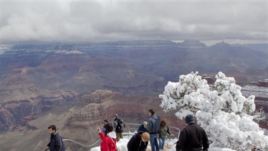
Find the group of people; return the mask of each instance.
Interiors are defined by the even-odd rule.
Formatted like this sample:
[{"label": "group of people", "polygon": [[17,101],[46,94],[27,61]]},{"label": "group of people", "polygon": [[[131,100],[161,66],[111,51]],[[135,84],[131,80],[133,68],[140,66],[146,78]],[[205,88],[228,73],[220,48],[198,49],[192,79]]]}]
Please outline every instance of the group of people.
[{"label": "group of people", "polygon": [[[148,120],[143,122],[138,128],[136,133],[131,137],[127,144],[128,151],[146,151],[149,141],[151,146],[151,151],[157,151],[164,150],[165,142],[166,138],[171,134],[168,126],[165,121],[160,119],[160,117],[154,111],[153,109],[148,110],[149,116]],[[203,128],[197,125],[194,115],[188,115],[184,118],[187,125],[180,133],[179,139],[176,144],[176,151],[207,151],[209,147],[209,142],[206,133]],[[108,120],[104,120],[104,124],[102,128],[98,128],[99,137],[101,141],[100,142],[100,147],[101,151],[117,151],[117,147],[116,145],[119,140],[123,138],[123,131],[126,125],[120,117],[116,114],[112,124]],[[50,141],[48,147],[50,151],[65,151],[64,143],[61,136],[57,132],[55,124],[48,127],[48,131],[50,134]]]},{"label": "group of people", "polygon": [[[127,143],[127,147],[128,151],[146,151],[149,142],[151,146],[151,151],[157,151],[164,150],[165,142],[167,136],[171,135],[169,128],[164,120],[161,120],[159,116],[152,110],[148,110],[149,116],[148,120],[143,122],[144,123],[137,128],[137,133],[133,135]],[[193,115],[188,115],[184,118],[187,125],[180,133],[179,139],[176,144],[176,151],[207,151],[209,147],[209,143],[208,138],[204,129],[197,125],[195,119]],[[116,116],[114,120],[114,126],[107,121],[106,120],[103,129],[99,129],[99,135],[101,139],[101,151],[116,151],[116,142],[122,138],[123,128],[125,125],[121,119]],[[115,129],[114,135],[113,133],[113,126]]]},{"label": "group of people", "polygon": [[[168,135],[170,135],[169,129],[165,121],[160,121],[160,117],[156,115],[154,111],[152,109],[148,110],[150,118],[137,128],[137,133],[132,136],[127,145],[128,151],[145,151],[149,141],[151,145],[152,151],[156,151],[163,150],[164,148],[165,140]],[[104,120],[104,124],[103,128],[99,128],[98,130],[99,132],[99,136],[101,140],[101,151],[116,151],[116,142],[118,142],[122,137],[123,139],[123,129],[125,126],[125,124],[121,118],[120,119],[118,115],[116,115],[112,125],[112,123],[108,122],[108,120]]]},{"label": "group of people", "polygon": [[[101,141],[100,145],[101,151],[117,151],[116,142],[118,142],[122,137],[123,139],[123,129],[125,126],[125,124],[122,119],[121,120],[117,114],[116,114],[114,119],[113,124],[108,121],[109,120],[104,120],[104,125],[102,128],[98,128],[99,134],[99,138],[100,136]],[[114,130],[116,131],[113,131]]]},{"label": "group of people", "polygon": [[162,150],[164,149],[165,141],[165,140],[170,133],[169,128],[164,120],[161,121],[159,116],[155,114],[155,113],[152,109],[148,110],[149,116],[149,117],[148,121],[143,121],[145,122],[141,125],[139,127],[136,134],[130,139],[127,145],[128,151],[145,151],[149,142],[150,142],[152,151],[157,151]]}]

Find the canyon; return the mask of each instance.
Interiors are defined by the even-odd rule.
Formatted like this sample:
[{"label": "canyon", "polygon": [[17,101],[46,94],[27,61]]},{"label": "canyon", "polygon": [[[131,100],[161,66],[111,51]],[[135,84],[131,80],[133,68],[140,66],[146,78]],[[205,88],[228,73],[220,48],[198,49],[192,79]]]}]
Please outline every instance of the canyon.
[{"label": "canyon", "polygon": [[[268,54],[267,47],[259,47],[255,45],[233,45],[222,42],[211,46],[207,46],[199,41],[185,41],[180,43],[169,41],[120,41],[116,42],[77,44],[45,43],[32,43],[14,44],[3,48],[0,59],[0,150],[15,150],[19,148],[23,150],[41,150],[45,147],[48,137],[46,130],[48,125],[56,124],[64,137],[73,139],[86,144],[92,144],[97,139],[96,129],[102,125],[104,119],[112,119],[117,112],[126,122],[141,123],[148,118],[146,110],[153,108],[170,125],[182,128],[185,123],[175,118],[173,113],[167,114],[161,110],[158,95],[163,92],[164,87],[168,81],[176,81],[181,74],[186,74],[193,71],[198,71],[207,78],[219,71],[223,71],[229,76],[233,76],[242,87],[243,93],[256,95],[256,101],[257,109],[263,108],[266,114],[268,113],[266,85],[257,82],[268,78]],[[84,150],[69,143],[70,150]],[[267,120],[260,125],[267,129]]]}]

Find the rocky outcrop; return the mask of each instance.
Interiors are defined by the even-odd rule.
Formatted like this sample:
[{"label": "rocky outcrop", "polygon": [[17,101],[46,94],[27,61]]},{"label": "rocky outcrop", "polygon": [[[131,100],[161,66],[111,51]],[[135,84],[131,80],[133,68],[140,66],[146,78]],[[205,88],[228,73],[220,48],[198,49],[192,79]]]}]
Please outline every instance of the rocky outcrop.
[{"label": "rocky outcrop", "polygon": [[85,105],[81,108],[79,108],[73,111],[70,117],[66,123],[68,126],[75,127],[86,128],[90,125],[101,125],[104,119],[112,120],[115,114],[119,114],[125,121],[142,123],[143,121],[148,119],[148,110],[153,109],[165,120],[170,124],[182,127],[183,123],[181,121],[177,120],[173,113],[167,113],[163,112],[159,106],[160,102],[159,98],[152,96],[126,96],[120,93],[107,90],[98,90],[91,93],[85,94],[81,97]]},{"label": "rocky outcrop", "polygon": [[5,131],[9,129],[9,128],[12,124],[13,122],[14,124],[14,119],[12,118],[12,114],[6,109],[2,107],[0,109],[0,127],[1,131]]},{"label": "rocky outcrop", "polygon": [[62,106],[60,107],[64,106],[77,102],[77,96],[75,93],[71,92],[63,92],[60,94],[55,94],[51,96],[38,96],[38,97],[27,100],[8,101],[8,102],[1,104],[0,105],[0,132],[16,129],[19,126],[25,126],[30,120],[34,119],[41,113],[43,113],[55,107]]}]

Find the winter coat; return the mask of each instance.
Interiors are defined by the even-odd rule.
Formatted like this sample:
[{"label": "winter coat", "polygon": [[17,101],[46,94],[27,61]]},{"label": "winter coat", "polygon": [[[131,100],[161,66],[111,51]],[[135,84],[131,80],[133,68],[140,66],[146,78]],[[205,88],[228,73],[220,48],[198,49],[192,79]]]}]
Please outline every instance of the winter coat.
[{"label": "winter coat", "polygon": [[144,132],[148,132],[148,130],[144,125],[143,123],[142,125],[140,125],[137,131],[139,133]]},{"label": "winter coat", "polygon": [[115,118],[114,121],[114,126],[116,133],[122,133],[123,131],[123,129],[125,126],[124,122],[120,119],[119,118]]},{"label": "winter coat", "polygon": [[116,139],[114,138],[108,137],[110,136],[105,135],[105,133],[101,132],[100,131],[99,136],[101,140],[100,147],[101,147],[101,151],[114,151],[118,150],[116,148]]},{"label": "winter coat", "polygon": [[150,134],[158,134],[160,127],[160,117],[156,115],[154,115],[150,117],[148,123],[148,130]]},{"label": "winter coat", "polygon": [[143,142],[141,138],[141,133],[138,133],[133,136],[132,137],[129,141],[127,145],[128,151],[145,151],[147,147],[148,143],[149,142]]},{"label": "winter coat", "polygon": [[160,139],[161,138],[165,138],[169,135],[170,135],[169,129],[168,126],[163,126],[165,127],[160,127],[159,134]]},{"label": "winter coat", "polygon": [[50,139],[50,141],[48,145],[47,145],[50,151],[65,151],[65,147],[61,136],[57,133],[53,134],[51,134]]},{"label": "winter coat", "polygon": [[179,142],[178,140],[176,147],[176,151],[205,151],[209,148],[209,144],[208,139],[206,133],[203,128],[195,124],[191,124],[187,126],[181,131],[179,138]]}]

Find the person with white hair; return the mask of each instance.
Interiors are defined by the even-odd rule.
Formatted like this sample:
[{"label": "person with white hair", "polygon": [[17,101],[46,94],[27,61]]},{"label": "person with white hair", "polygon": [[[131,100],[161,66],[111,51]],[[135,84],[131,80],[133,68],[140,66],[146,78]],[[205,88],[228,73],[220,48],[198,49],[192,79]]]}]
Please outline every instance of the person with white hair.
[{"label": "person with white hair", "polygon": [[147,132],[140,132],[142,133],[137,133],[133,136],[132,137],[129,141],[127,145],[128,151],[146,151],[146,150],[148,143],[149,139],[150,141],[150,134]]}]

